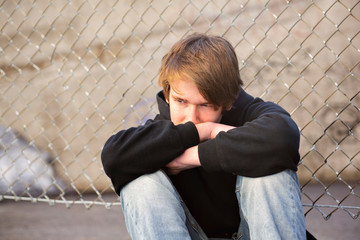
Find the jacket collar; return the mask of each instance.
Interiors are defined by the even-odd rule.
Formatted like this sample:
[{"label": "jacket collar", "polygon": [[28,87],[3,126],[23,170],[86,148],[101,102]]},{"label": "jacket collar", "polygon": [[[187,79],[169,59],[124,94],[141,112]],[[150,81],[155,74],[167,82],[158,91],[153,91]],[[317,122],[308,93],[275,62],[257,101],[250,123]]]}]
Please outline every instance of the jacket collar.
[{"label": "jacket collar", "polygon": [[157,94],[156,98],[160,115],[163,119],[170,120],[170,113],[169,104],[166,102],[165,97],[162,90]]},{"label": "jacket collar", "polygon": [[222,117],[221,122],[222,123],[234,126],[238,126],[243,124],[243,119],[248,108],[251,102],[253,102],[254,98],[255,97],[253,97],[247,93],[241,88],[237,98],[229,111],[224,112]]}]

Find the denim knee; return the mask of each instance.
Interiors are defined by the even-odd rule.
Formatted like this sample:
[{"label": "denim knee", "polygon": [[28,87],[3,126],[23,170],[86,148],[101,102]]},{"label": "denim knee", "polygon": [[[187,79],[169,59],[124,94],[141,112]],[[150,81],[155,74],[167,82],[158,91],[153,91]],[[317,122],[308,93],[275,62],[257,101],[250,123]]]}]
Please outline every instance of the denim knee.
[{"label": "denim knee", "polygon": [[143,175],[126,185],[120,192],[120,199],[128,232],[133,239],[189,239],[189,233],[186,224],[186,216],[177,192],[168,178],[161,170],[154,173]]},{"label": "denim knee", "polygon": [[241,217],[242,222],[246,221],[250,234],[250,238],[261,238],[265,236],[269,239],[304,239],[305,233],[305,224],[303,211],[301,201],[300,189],[298,179],[296,172],[290,170],[286,170],[279,173],[263,177],[255,178],[251,178],[238,176],[236,184],[236,193],[238,198]]},{"label": "denim knee", "polygon": [[179,201],[176,191],[172,185],[166,174],[162,171],[158,171],[150,174],[146,174],[141,176],[124,186],[120,192],[120,198],[121,204],[125,206],[131,203],[139,208],[143,207],[147,209],[156,203],[157,200],[163,198],[161,199],[169,198],[174,200]]}]

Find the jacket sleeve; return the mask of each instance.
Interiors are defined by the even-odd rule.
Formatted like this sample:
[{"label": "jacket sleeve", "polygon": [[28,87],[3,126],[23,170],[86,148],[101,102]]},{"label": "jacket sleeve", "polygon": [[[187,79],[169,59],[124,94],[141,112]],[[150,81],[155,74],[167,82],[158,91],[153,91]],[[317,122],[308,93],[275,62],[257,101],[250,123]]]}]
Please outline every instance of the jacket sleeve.
[{"label": "jacket sleeve", "polygon": [[148,120],[145,125],[123,130],[112,136],[108,139],[103,148],[101,155],[104,171],[110,178],[117,194],[119,194],[122,187],[139,176],[157,171],[183,152],[188,148],[199,144],[199,137],[195,125],[192,123],[181,124],[176,126],[169,120]]},{"label": "jacket sleeve", "polygon": [[260,177],[276,173],[286,169],[292,169],[296,171],[299,158],[299,151],[298,153],[300,135],[297,126],[288,113],[279,106],[273,103],[266,103],[257,98],[245,115],[245,123],[238,127],[227,132],[221,132],[213,139],[199,144],[199,155],[200,161],[204,169],[208,171],[223,171],[243,176],[252,177]]}]

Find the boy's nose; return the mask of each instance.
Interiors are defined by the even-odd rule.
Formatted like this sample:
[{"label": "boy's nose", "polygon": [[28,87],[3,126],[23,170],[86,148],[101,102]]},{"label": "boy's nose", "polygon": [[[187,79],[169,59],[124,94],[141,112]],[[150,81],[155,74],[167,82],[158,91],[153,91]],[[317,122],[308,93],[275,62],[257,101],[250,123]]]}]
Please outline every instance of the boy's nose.
[{"label": "boy's nose", "polygon": [[186,122],[190,121],[194,123],[194,124],[198,124],[200,122],[199,120],[198,111],[196,106],[189,106],[186,112]]}]

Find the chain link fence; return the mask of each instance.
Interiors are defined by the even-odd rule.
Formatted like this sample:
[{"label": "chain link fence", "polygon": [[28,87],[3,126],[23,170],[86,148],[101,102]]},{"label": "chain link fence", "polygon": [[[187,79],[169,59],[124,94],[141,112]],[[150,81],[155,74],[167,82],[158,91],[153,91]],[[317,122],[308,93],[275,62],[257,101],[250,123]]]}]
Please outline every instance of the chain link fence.
[{"label": "chain link fence", "polygon": [[[95,204],[107,206],[120,205],[109,181],[103,171],[100,156],[103,144],[112,133],[144,122],[157,114],[155,95],[160,90],[157,79],[161,58],[177,40],[193,32],[203,32],[224,36],[233,44],[237,52],[245,88],[250,94],[278,103],[291,113],[301,132],[299,174],[305,213],[316,209],[326,218],[339,209],[348,212],[353,219],[358,218],[360,211],[360,76],[360,4],[357,0],[295,0],[291,1],[273,0],[201,0],[197,1],[165,0],[126,0],[122,1],[98,0],[52,0],[4,0],[0,4],[0,200],[7,199],[66,204],[70,206],[79,203],[89,208]],[[315,193],[308,191],[309,187],[316,185],[322,190]]]}]

